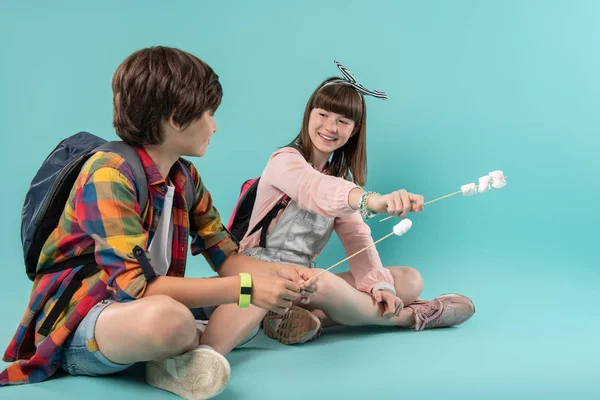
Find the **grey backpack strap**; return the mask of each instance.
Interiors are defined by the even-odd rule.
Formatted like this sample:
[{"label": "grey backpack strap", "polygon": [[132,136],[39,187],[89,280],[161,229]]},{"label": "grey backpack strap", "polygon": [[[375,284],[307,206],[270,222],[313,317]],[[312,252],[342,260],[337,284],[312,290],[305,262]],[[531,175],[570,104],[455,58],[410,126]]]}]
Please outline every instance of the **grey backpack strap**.
[{"label": "grey backpack strap", "polygon": [[135,149],[124,142],[118,141],[111,141],[99,146],[95,151],[109,151],[118,154],[123,158],[124,158],[130,167],[135,177],[135,184],[137,189],[138,201],[142,215],[144,213],[148,199],[148,186],[147,177],[139,155]]}]

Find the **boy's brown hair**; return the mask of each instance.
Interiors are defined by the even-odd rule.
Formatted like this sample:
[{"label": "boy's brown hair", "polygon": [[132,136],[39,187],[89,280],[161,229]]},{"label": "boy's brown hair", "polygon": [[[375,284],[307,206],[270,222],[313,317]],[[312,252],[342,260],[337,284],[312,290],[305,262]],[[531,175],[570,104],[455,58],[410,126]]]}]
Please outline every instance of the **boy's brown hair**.
[{"label": "boy's brown hair", "polygon": [[215,112],[220,105],[223,93],[218,77],[209,65],[190,53],[174,48],[158,46],[138,50],[126,58],[115,71],[112,81],[113,99],[113,124],[118,136],[128,144],[139,146],[160,144],[164,141],[160,127],[163,121],[167,121],[172,117],[174,122],[183,127],[200,118],[207,111]]}]

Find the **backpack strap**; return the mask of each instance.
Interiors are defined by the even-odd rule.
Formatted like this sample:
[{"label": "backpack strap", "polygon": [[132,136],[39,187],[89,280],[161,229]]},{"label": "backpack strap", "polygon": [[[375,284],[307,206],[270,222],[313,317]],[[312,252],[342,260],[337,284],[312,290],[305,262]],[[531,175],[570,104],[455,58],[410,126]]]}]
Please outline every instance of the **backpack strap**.
[{"label": "backpack strap", "polygon": [[[252,230],[249,235],[251,235],[261,229],[260,243],[260,247],[266,248],[267,234],[268,228],[272,221],[282,209],[286,208],[291,198],[284,194],[284,196],[280,202],[275,205],[259,223]],[[299,144],[299,139],[297,138],[286,146],[287,147],[293,148],[303,154],[302,150]]]},{"label": "backpack strap", "polygon": [[99,268],[92,257],[91,262],[88,257],[88,262],[77,271],[71,281],[65,289],[51,309],[38,331],[42,336],[48,336],[57,319],[67,306],[75,293],[82,284],[83,280],[93,275],[99,271]]},{"label": "backpack strap", "polygon": [[266,248],[267,232],[269,226],[278,213],[288,205],[290,200],[291,200],[289,196],[285,195],[280,202],[276,204],[254,228],[249,235],[256,233],[261,228],[260,247]]}]

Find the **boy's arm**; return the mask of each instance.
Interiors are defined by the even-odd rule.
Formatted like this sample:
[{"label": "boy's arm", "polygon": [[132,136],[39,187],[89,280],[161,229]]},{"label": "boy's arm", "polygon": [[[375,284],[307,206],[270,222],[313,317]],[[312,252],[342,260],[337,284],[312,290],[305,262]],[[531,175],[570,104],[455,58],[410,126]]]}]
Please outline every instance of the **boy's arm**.
[{"label": "boy's arm", "polygon": [[[133,178],[125,167],[122,171],[112,166],[101,166],[91,171],[89,166],[84,167],[73,198],[72,207],[65,211],[76,216],[72,223],[88,234],[94,241],[95,258],[106,274],[100,277],[107,282],[107,289],[115,300],[122,302],[148,296],[161,294],[166,295],[190,307],[234,303],[239,299],[241,280],[240,276],[211,279],[197,279],[173,277],[156,277],[145,252],[148,236],[143,227],[133,185]],[[253,277],[252,304],[277,312],[281,311],[287,300],[296,300],[300,289],[297,284],[275,277]]]},{"label": "boy's arm", "polygon": [[190,164],[189,168],[194,181],[196,192],[195,204],[192,213],[189,217],[190,220],[191,252],[194,255],[202,254],[213,270],[218,272],[226,259],[236,254],[239,248],[237,243],[232,237],[223,224],[218,211],[214,206],[210,193],[204,185],[197,171],[194,166]]},{"label": "boy's arm", "polygon": [[237,276],[213,279],[208,278],[186,278],[167,276],[159,276],[149,283],[143,297],[155,295],[166,295],[183,304],[190,308],[195,308],[212,305],[236,303],[239,297],[241,282],[241,278]]}]

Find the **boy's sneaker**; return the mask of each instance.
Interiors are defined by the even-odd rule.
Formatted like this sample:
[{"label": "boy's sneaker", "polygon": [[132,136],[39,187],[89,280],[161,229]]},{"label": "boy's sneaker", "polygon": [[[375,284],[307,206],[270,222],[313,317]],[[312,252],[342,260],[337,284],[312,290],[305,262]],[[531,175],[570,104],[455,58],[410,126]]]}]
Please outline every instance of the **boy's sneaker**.
[{"label": "boy's sneaker", "polygon": [[284,344],[290,344],[305,343],[319,337],[322,331],[321,322],[319,318],[311,312],[300,307],[296,306],[292,306],[284,316],[280,315],[270,311],[265,317],[263,321],[263,330],[266,336]]},{"label": "boy's sneaker", "polygon": [[230,366],[226,358],[208,346],[200,346],[195,349],[175,357],[160,361],[150,361],[146,363],[146,379],[149,384],[158,388],[172,392],[185,399],[192,400],[208,399],[217,395],[224,390],[230,378],[231,371]]},{"label": "boy's sneaker", "polygon": [[415,323],[414,330],[419,331],[425,329],[449,327],[461,324],[468,320],[475,312],[475,308],[471,300],[464,296],[456,294],[445,294],[431,300],[418,300],[406,307],[411,308],[414,312]]}]

